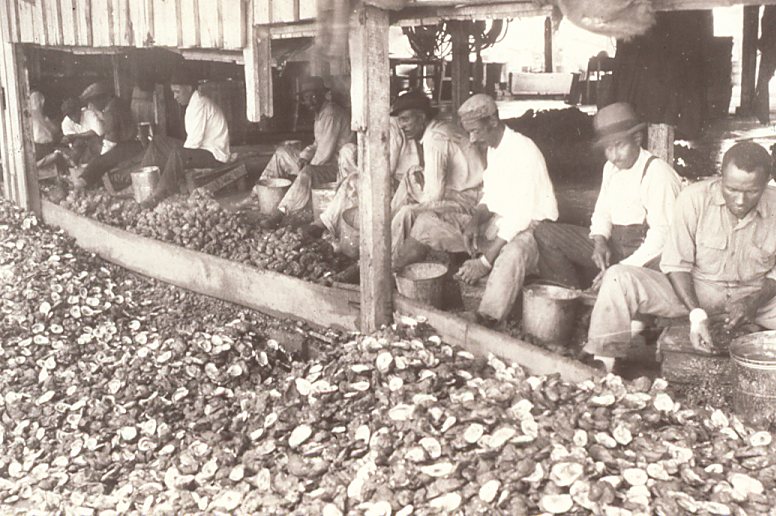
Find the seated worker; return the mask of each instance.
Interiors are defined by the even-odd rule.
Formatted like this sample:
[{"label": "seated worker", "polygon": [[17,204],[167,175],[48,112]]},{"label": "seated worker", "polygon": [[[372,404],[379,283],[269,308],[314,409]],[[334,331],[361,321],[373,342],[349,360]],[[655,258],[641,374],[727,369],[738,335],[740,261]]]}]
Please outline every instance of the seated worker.
[{"label": "seated worker", "polygon": [[61,151],[55,148],[60,137],[59,131],[57,127],[43,111],[45,100],[44,95],[38,91],[32,91],[30,95],[30,114],[32,129],[35,159],[39,174],[45,174],[50,170],[55,176],[60,165],[64,165],[63,161]]},{"label": "seated worker", "polygon": [[103,125],[97,113],[87,108],[82,108],[78,99],[74,98],[64,100],[61,106],[63,117],[61,124],[62,138],[62,143],[68,145],[71,150],[69,158],[72,163],[77,165],[88,162],[94,157],[99,155],[102,144],[102,137],[104,133]]},{"label": "seated worker", "polygon": [[392,254],[395,265],[401,248],[407,247],[406,252],[412,256],[413,250],[418,249],[425,256],[425,246],[416,247],[417,241],[407,241],[416,215],[426,210],[435,210],[456,213],[472,213],[477,205],[482,189],[482,176],[485,163],[481,149],[471,142],[465,132],[458,126],[436,118],[437,112],[433,109],[427,96],[419,91],[410,91],[398,97],[390,114],[396,118],[407,140],[416,144],[420,150],[420,165],[409,169],[393,197],[391,205],[392,219]]},{"label": "seated worker", "polygon": [[[392,215],[391,229],[392,245],[392,258],[395,270],[397,262],[402,266],[419,260],[426,256],[429,246],[413,238],[407,238],[417,215],[428,210],[452,214],[472,214],[477,205],[481,193],[484,158],[479,148],[470,142],[465,132],[454,124],[435,118],[436,110],[432,108],[428,97],[420,91],[410,91],[398,97],[393,106],[390,115],[396,118],[408,145],[416,145],[419,152],[419,165],[410,166],[393,197],[391,205]],[[356,281],[359,276],[358,263],[335,275],[335,280],[346,282]]]},{"label": "seated worker", "polygon": [[141,204],[145,207],[152,207],[168,196],[178,192],[185,179],[183,170],[195,168],[212,168],[217,167],[229,161],[231,156],[228,126],[223,111],[209,98],[201,93],[197,88],[197,80],[186,68],[179,68],[170,79],[173,96],[176,102],[185,108],[184,125],[186,136],[185,142],[169,137],[155,136],[148,146],[141,162],[141,166],[156,166],[160,168],[161,174],[160,179],[151,196]]},{"label": "seated worker", "polygon": [[[319,220],[301,228],[302,234],[308,238],[319,238],[325,229],[334,235],[338,234],[341,216],[344,211],[358,205],[358,186],[359,170],[357,160],[357,147],[355,143],[347,143],[340,149],[338,163],[338,179],[339,185],[331,202],[321,214]],[[394,191],[411,168],[418,166],[420,160],[417,142],[413,141],[407,141],[395,117],[391,117],[389,127],[389,163]]]},{"label": "seated worker", "polygon": [[96,186],[104,174],[121,163],[139,154],[142,150],[142,146],[136,138],[137,128],[127,104],[121,99],[115,96],[110,87],[103,83],[99,82],[92,84],[84,90],[80,97],[81,102],[87,104],[88,109],[97,112],[101,118],[105,133],[99,155],[93,158],[87,165],[79,180],[75,182],[76,190]]},{"label": "seated worker", "polygon": [[280,203],[277,212],[262,223],[266,227],[275,227],[281,222],[283,215],[303,209],[310,201],[312,186],[337,181],[337,162],[338,154],[343,145],[353,140],[353,134],[350,127],[350,113],[326,97],[327,90],[321,77],[313,76],[305,79],[300,92],[302,104],[315,114],[314,127],[314,142],[300,152],[292,147],[284,145],[278,148],[263,172],[261,178],[287,177],[296,176],[293,183]]},{"label": "seated worker", "polygon": [[[416,242],[419,249],[432,249],[450,252],[468,252],[472,258],[463,263],[457,275],[467,283],[474,283],[489,274],[484,294],[476,314],[478,322],[493,327],[505,320],[522,286],[526,273],[536,268],[539,254],[531,231],[539,220],[556,220],[558,214],[557,203],[542,153],[531,139],[507,127],[500,119],[495,101],[488,95],[476,94],[461,105],[458,111],[461,124],[467,132],[472,143],[487,146],[487,166],[483,175],[483,196],[473,213],[466,213],[431,210],[419,214],[412,228],[408,242]],[[407,253],[405,248],[395,266],[399,268],[425,257],[425,252]]]},{"label": "seated worker", "polygon": [[596,146],[603,147],[607,161],[603,168],[603,179],[589,228],[568,224],[546,222],[538,225],[534,232],[541,258],[539,268],[541,277],[574,288],[583,288],[598,273],[593,285],[597,287],[603,272],[611,265],[618,262],[629,265],[657,267],[667,236],[675,199],[681,188],[681,179],[669,164],[641,148],[644,124],[637,119],[631,107],[624,103],[615,103],[601,109],[594,118],[594,128],[597,137]]},{"label": "seated worker", "polygon": [[689,186],[677,196],[674,215],[660,264],[661,272],[637,266],[620,264],[610,268],[605,275],[592,314],[586,351],[601,358],[608,371],[615,367],[617,358],[626,356],[631,336],[631,321],[635,314],[651,315],[674,318],[688,315],[691,324],[690,337],[693,347],[701,351],[710,351],[712,344],[709,317],[725,316],[727,330],[752,321],[769,329],[776,329],[776,210],[776,190],[767,187],[772,159],[764,148],[752,142],[736,143],[724,154],[721,175]]}]

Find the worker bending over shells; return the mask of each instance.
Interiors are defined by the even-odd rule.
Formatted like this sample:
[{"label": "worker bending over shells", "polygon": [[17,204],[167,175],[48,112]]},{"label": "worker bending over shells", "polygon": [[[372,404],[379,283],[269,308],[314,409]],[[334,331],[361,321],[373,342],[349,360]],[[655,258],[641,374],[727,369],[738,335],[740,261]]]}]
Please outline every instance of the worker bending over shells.
[{"label": "worker bending over shells", "polygon": [[721,316],[726,322],[726,329],[731,330],[749,321],[770,329],[776,329],[776,202],[776,189],[767,187],[771,168],[771,156],[763,147],[751,142],[736,143],[724,154],[721,175],[689,186],[677,196],[673,218],[660,263],[661,272],[628,264],[613,265],[605,274],[592,314],[586,351],[607,360],[603,363],[611,370],[617,366],[616,359],[626,356],[631,338],[631,321],[636,314],[675,318],[689,315],[691,344],[699,351],[710,352],[713,344],[710,328],[710,318]]},{"label": "worker bending over shells", "polygon": [[467,252],[472,258],[463,263],[457,274],[466,283],[475,283],[488,275],[485,291],[475,316],[478,322],[488,326],[495,326],[505,321],[522,286],[526,274],[537,269],[538,251],[532,230],[540,220],[557,220],[558,213],[556,200],[543,155],[531,139],[507,127],[500,119],[495,101],[488,95],[476,94],[461,105],[458,111],[460,121],[472,145],[487,146],[487,166],[483,175],[482,197],[475,209],[465,212],[442,209],[430,209],[418,214],[410,232],[410,236],[394,265],[398,269],[408,264],[422,260],[431,249],[455,253]]}]

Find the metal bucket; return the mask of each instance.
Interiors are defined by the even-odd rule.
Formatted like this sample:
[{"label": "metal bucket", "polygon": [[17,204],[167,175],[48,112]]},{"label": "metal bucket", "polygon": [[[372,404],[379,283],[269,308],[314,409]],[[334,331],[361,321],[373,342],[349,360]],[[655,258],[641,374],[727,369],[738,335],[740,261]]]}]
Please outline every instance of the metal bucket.
[{"label": "metal bucket", "polygon": [[259,208],[261,213],[265,215],[270,215],[274,213],[286,193],[292,184],[290,180],[282,178],[267,178],[259,181],[256,189],[259,201]]},{"label": "metal bucket", "polygon": [[335,182],[321,184],[317,187],[311,189],[311,200],[314,220],[319,219],[320,215],[332,201],[336,191],[337,183]]},{"label": "metal bucket", "polygon": [[449,268],[443,264],[432,262],[420,262],[405,266],[396,276],[397,288],[400,294],[411,299],[423,302],[437,308],[441,307],[443,299],[443,290],[445,278]]},{"label": "metal bucket", "polygon": [[136,202],[140,203],[152,196],[154,190],[160,179],[160,168],[152,165],[147,167],[143,167],[137,171],[131,173],[132,189],[134,197]]},{"label": "metal bucket", "polygon": [[522,326],[525,332],[546,343],[563,343],[567,342],[573,331],[579,292],[567,288],[551,285],[533,284],[523,287],[523,297]]},{"label": "metal bucket", "polygon": [[734,339],[731,344],[729,349],[733,367],[734,391],[734,410],[743,420],[752,425],[764,425],[776,421],[776,331],[772,330],[754,333]]},{"label": "metal bucket", "polygon": [[359,257],[359,247],[360,241],[359,236],[360,232],[359,227],[359,212],[358,207],[353,207],[344,211],[340,222],[339,235],[340,251],[348,257],[355,258]]}]

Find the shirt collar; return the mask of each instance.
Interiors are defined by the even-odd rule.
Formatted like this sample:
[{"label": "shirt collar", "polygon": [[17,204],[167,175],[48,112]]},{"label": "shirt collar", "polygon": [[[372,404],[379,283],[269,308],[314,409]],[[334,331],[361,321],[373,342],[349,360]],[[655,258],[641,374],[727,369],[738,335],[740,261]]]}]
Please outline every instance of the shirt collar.
[{"label": "shirt collar", "polygon": [[648,152],[644,149],[640,147],[639,154],[637,159],[631,167],[627,169],[622,169],[617,167],[612,163],[610,162],[615,172],[622,171],[628,171],[637,170],[641,173],[644,167],[649,156]]},{"label": "shirt collar", "polygon": [[[715,179],[710,186],[710,190],[711,200],[714,205],[721,206],[727,209],[722,191],[721,177]],[[762,194],[754,211],[761,217],[766,219],[769,215],[767,201],[765,200],[767,191]]]}]

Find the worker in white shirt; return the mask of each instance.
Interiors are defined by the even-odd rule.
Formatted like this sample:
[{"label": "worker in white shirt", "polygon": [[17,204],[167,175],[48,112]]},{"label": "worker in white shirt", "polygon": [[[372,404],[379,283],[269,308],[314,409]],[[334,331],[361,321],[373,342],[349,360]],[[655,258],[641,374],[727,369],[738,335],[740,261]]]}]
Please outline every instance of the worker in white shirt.
[{"label": "worker in white shirt", "polygon": [[187,68],[181,67],[175,71],[170,81],[174,99],[186,109],[184,120],[186,138],[185,143],[170,137],[155,136],[147,148],[141,166],[157,166],[161,168],[161,178],[151,197],[142,203],[144,207],[152,207],[164,198],[177,192],[184,179],[183,173],[185,169],[200,168],[214,168],[230,161],[231,157],[228,125],[223,112],[211,99],[201,93],[197,87],[197,80]]},{"label": "worker in white shirt", "polygon": [[[476,314],[477,321],[488,326],[496,326],[506,319],[522,286],[526,274],[536,269],[538,253],[532,229],[538,221],[558,219],[557,203],[542,153],[532,140],[510,129],[500,120],[495,100],[486,94],[476,94],[461,105],[458,111],[459,119],[472,144],[487,146],[487,166],[483,175],[483,195],[473,214],[454,213],[441,211],[427,211],[419,214],[411,231],[411,237],[433,249],[450,252],[468,252],[472,258],[463,263],[457,274],[466,283],[475,283],[489,274],[484,293]],[[406,264],[399,262],[398,268]]]},{"label": "worker in white shirt", "polygon": [[615,103],[601,109],[594,118],[594,127],[597,137],[596,146],[603,147],[607,160],[603,169],[603,180],[589,228],[569,224],[553,223],[542,223],[533,231],[541,256],[539,267],[541,277],[574,288],[585,288],[593,278],[593,286],[598,287],[606,269],[616,263],[657,268],[667,237],[675,199],[681,188],[681,178],[670,165],[641,147],[644,123],[638,120],[631,106],[625,103]]},{"label": "worker in white shirt", "polygon": [[64,115],[61,124],[61,129],[63,136],[61,142],[69,146],[71,150],[68,157],[73,164],[78,165],[89,161],[100,154],[102,140],[105,130],[101,120],[99,114],[87,107],[83,107],[77,98],[68,98],[61,104],[61,110]]},{"label": "worker in white shirt", "polygon": [[262,226],[269,228],[274,227],[281,223],[283,216],[303,209],[311,201],[311,191],[313,186],[337,181],[338,169],[337,162],[340,149],[347,143],[353,141],[353,134],[350,127],[350,115],[348,111],[327,98],[327,89],[322,78],[312,75],[302,82],[300,93],[302,104],[315,114],[313,130],[315,139],[313,143],[300,151],[293,147],[284,145],[277,149],[261,176],[263,178],[294,177],[294,181],[279,205],[278,211],[262,222]]},{"label": "worker in white shirt", "polygon": [[[359,169],[357,159],[357,147],[355,143],[349,143],[340,148],[338,163],[338,187],[334,197],[331,202],[321,214],[320,219],[299,229],[306,238],[319,238],[325,229],[334,235],[338,234],[341,214],[349,208],[357,206],[358,202],[358,189]],[[389,164],[394,192],[409,170],[419,165],[420,159],[418,146],[415,140],[407,140],[396,118],[391,116],[389,124]]]}]

